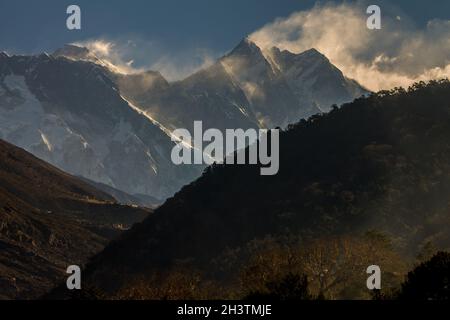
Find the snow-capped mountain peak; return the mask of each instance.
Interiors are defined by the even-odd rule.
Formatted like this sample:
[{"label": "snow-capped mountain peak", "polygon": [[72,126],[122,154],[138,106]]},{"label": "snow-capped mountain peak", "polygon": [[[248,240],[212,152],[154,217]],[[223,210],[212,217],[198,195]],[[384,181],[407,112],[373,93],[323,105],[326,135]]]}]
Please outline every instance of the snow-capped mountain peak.
[{"label": "snow-capped mountain peak", "polygon": [[131,194],[145,194],[164,199],[200,174],[202,167],[176,167],[169,158],[174,144],[171,140],[171,131],[177,128],[192,129],[195,120],[202,120],[205,128],[232,129],[284,127],[301,119],[326,110],[332,105],[350,101],[366,92],[355,82],[348,79],[323,54],[313,49],[298,54],[274,48],[265,53],[253,42],[247,38],[216,63],[180,81],[169,83],[157,70],[131,74],[122,73],[108,62],[100,59],[86,48],[69,44],[51,54],[29,56],[11,56],[0,52],[0,138],[22,147],[43,159],[69,172],[125,191]]},{"label": "snow-capped mountain peak", "polygon": [[352,80],[345,77],[341,70],[332,64],[326,56],[314,48],[308,50],[300,53],[293,53],[287,50],[281,50],[278,48],[274,47],[265,53],[272,65],[276,69],[283,75],[290,87],[299,100],[304,101],[309,101],[322,111],[328,111],[333,104],[339,105],[345,102],[349,102],[358,97],[369,92]]},{"label": "snow-capped mountain peak", "polygon": [[73,44],[67,44],[62,48],[58,49],[51,55],[54,57],[63,57],[71,60],[78,61],[85,61],[94,63],[105,68],[113,73],[120,74],[127,74],[129,70],[124,70],[124,68],[120,67],[109,61],[105,59],[100,58],[92,52],[87,48]]},{"label": "snow-capped mountain peak", "polygon": [[62,56],[69,58],[76,59],[81,59],[90,60],[96,57],[87,49],[87,48],[71,44],[66,44],[61,48],[56,50],[53,54],[53,56],[57,57]]},{"label": "snow-capped mountain peak", "polygon": [[252,41],[248,38],[244,38],[228,55],[229,56],[236,56],[234,55],[243,56],[250,56],[248,57],[262,55],[261,49]]},{"label": "snow-capped mountain peak", "polygon": [[171,151],[174,145],[170,137],[144,115],[134,109],[121,96],[109,71],[101,66],[88,62],[44,55],[34,56],[14,56],[0,60],[0,138],[19,146],[66,171],[125,191],[131,194],[144,194],[163,199],[173,194],[184,184],[196,177],[189,168],[178,168],[170,160]]}]

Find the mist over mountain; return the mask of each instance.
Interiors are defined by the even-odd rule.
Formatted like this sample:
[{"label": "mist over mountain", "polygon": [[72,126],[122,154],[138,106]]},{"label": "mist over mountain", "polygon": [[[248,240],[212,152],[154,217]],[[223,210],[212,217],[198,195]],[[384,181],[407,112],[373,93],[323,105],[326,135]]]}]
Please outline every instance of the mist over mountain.
[{"label": "mist over mountain", "polygon": [[51,55],[43,54],[36,56],[9,56],[2,53],[0,60],[0,137],[28,151],[68,172],[131,194],[140,194],[163,200],[200,175],[203,166],[174,166],[169,157],[174,144],[171,140],[171,132],[177,128],[192,129],[195,120],[202,120],[204,129],[263,128],[284,127],[299,120],[329,109],[331,104],[347,102],[368,92],[354,82],[349,80],[322,55],[314,50],[298,55],[273,49],[270,54],[264,53],[250,40],[244,39],[235,49],[212,65],[180,81],[168,83],[159,72],[151,71],[126,74],[109,62],[98,58],[87,49],[73,45],[66,45]]},{"label": "mist over mountain", "polygon": [[[346,78],[341,71],[332,65],[326,57],[314,49],[298,54],[276,48],[264,52],[246,37],[232,50],[211,66],[201,70],[182,80],[170,83],[158,72],[151,71],[128,74],[118,73],[112,65],[113,76],[122,94],[130,101],[167,128],[172,129],[181,127],[191,128],[195,120],[202,120],[207,128],[252,128],[256,127],[271,128],[278,126],[284,127],[299,120],[320,112],[329,111],[332,105],[348,102],[369,92],[354,81]],[[53,55],[91,61],[108,67],[108,62],[100,60],[84,48],[68,45],[64,48],[56,51]]]},{"label": "mist over mountain", "polygon": [[[450,296],[450,1],[399,0],[367,1],[293,1],[253,0],[214,3],[203,1],[78,1],[72,4],[50,0],[0,2],[0,300],[32,300],[117,301],[104,304],[111,311],[123,301],[148,301],[142,306],[153,315],[156,311],[185,319],[211,318],[215,315],[248,318],[302,315],[308,306],[319,312],[358,303],[392,307],[404,301],[413,302],[412,312],[424,302],[435,312]],[[87,313],[81,308],[73,308],[67,313]],[[13,307],[12,314],[29,308]]]},{"label": "mist over mountain", "polygon": [[353,81],[348,79],[321,54],[315,50],[298,55],[275,48],[266,53],[246,37],[236,47],[211,66],[197,72],[183,80],[172,83],[166,82],[160,73],[153,72],[119,76],[118,86],[123,94],[138,107],[144,110],[167,128],[177,128],[181,127],[191,129],[195,120],[202,120],[205,128],[217,128],[223,130],[227,128],[266,128],[283,127],[317,113],[329,110],[332,104],[339,104],[350,101],[369,92]]},{"label": "mist over mountain", "polygon": [[0,140],[0,299],[30,299],[39,297],[62,280],[69,265],[83,265],[89,257],[100,251],[111,239],[135,223],[145,218],[152,211],[119,205],[113,197],[66,173],[40,160],[19,148]]},{"label": "mist over mountain", "polygon": [[363,89],[356,81],[349,79],[322,54],[314,48],[299,54],[295,54],[285,50],[282,51],[274,46],[268,53],[268,59],[272,63],[273,67],[283,74],[288,84],[297,98],[305,109],[304,114],[301,118],[306,118],[311,115],[316,113],[313,107],[317,108],[322,112],[326,112],[330,111],[333,104],[340,105],[346,102],[352,101],[356,98],[368,93],[367,90]]}]

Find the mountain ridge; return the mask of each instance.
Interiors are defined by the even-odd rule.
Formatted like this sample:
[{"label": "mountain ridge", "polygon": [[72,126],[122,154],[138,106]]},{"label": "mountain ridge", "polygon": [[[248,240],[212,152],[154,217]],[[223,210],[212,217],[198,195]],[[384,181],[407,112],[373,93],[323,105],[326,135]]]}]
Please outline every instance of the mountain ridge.
[{"label": "mountain ridge", "polygon": [[[329,68],[323,72],[339,72],[333,81],[341,85],[340,92],[332,93],[330,99],[323,99],[323,93],[319,93],[308,96],[306,88],[296,93],[293,87],[296,79],[284,79],[284,71],[274,67],[274,61],[269,54],[258,47],[253,41],[246,36],[236,47],[219,59],[211,66],[197,71],[183,79],[169,83],[159,72],[155,71],[136,72],[129,75],[117,76],[121,80],[119,85],[128,99],[153,116],[168,128],[181,127],[190,128],[194,120],[203,119],[207,127],[222,129],[223,125],[216,121],[209,124],[209,118],[214,116],[208,113],[208,109],[215,105],[215,112],[220,115],[217,117],[225,120],[230,118],[241,123],[242,128],[249,128],[254,126],[270,128],[278,126],[285,127],[289,124],[317,113],[330,110],[331,105],[349,102],[356,98],[370,92],[354,81],[346,78],[324,55],[314,48],[296,55],[284,49],[283,53],[294,55],[299,59],[315,51],[315,56],[329,63]],[[152,97],[153,88],[149,87],[138,90],[127,90],[128,78],[137,78],[148,72],[160,82],[166,82],[163,97],[157,93]],[[220,96],[227,97],[227,93],[223,93],[223,84],[230,88],[238,86],[237,92],[229,94],[234,90],[228,89],[228,99],[208,103],[196,112],[196,103],[202,105],[201,101],[192,101],[190,97],[202,97],[202,93],[191,91],[193,87],[203,87],[198,84],[204,81],[209,78],[211,88],[207,92],[209,97]],[[241,70],[242,63],[249,66],[260,63],[263,67],[261,79],[256,75],[251,79],[245,79],[252,74],[250,69]],[[175,115],[183,113],[181,106],[193,108],[193,115],[187,119],[174,120]],[[258,99],[259,82],[273,82],[262,91],[266,96],[262,99]],[[327,88],[332,88],[333,83],[323,83],[315,87],[323,85]],[[64,50],[56,50],[55,55],[64,55]],[[222,84],[222,88],[214,86],[214,80]],[[244,57],[248,62],[237,61]],[[177,97],[173,102],[169,96]],[[261,113],[261,105],[266,105]],[[220,64],[226,69],[221,71]],[[321,100],[316,106],[315,100]],[[335,100],[333,94],[339,95]],[[278,110],[278,114],[274,111],[270,109]],[[242,116],[248,119],[243,121]],[[161,110],[160,105],[165,105]]]},{"label": "mountain ridge", "polygon": [[[83,176],[95,181],[105,183],[130,193],[148,194],[162,199],[170,195],[196,175],[196,169],[185,168],[182,170],[171,163],[170,156],[171,148],[175,145],[170,136],[141,112],[134,109],[119,93],[114,82],[103,66],[86,61],[76,61],[48,56],[13,56],[0,61],[0,137],[28,150],[43,159],[70,173]],[[134,167],[138,168],[134,171],[128,171]]]},{"label": "mountain ridge", "polygon": [[[205,166],[175,166],[170,159],[171,150],[175,144],[170,133],[176,128],[185,128],[192,131],[194,121],[202,121],[204,129],[215,128],[222,130],[238,128],[247,129],[282,127],[322,111],[324,103],[337,103],[357,97],[362,92],[356,89],[350,95],[345,77],[332,67],[323,68],[325,81],[315,84],[316,74],[310,82],[287,77],[283,72],[274,70],[259,47],[248,39],[244,39],[236,48],[213,64],[180,81],[169,83],[157,70],[130,74],[125,74],[105,60],[100,59],[87,49],[73,45],[67,45],[50,55],[44,54],[33,56],[13,56],[1,55],[0,60],[0,137],[27,150],[66,171],[123,191],[131,195],[141,194],[164,200],[201,174]],[[309,83],[309,87],[302,88],[303,83]]]},{"label": "mountain ridge", "polygon": [[39,159],[22,149],[0,140],[0,299],[29,299],[36,298],[48,291],[62,280],[69,265],[84,265],[89,257],[100,251],[111,239],[127,228],[149,215],[152,211],[119,205],[113,197]]}]

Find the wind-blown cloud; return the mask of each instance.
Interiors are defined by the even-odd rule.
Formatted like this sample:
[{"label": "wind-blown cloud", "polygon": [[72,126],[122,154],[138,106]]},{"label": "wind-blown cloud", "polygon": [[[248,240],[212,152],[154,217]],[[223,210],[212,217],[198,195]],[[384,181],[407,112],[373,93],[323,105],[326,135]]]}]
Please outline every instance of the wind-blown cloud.
[{"label": "wind-blown cloud", "polygon": [[108,39],[92,39],[75,43],[77,45],[88,48],[96,57],[113,65],[116,71],[127,74],[142,72],[148,70],[159,71],[164,77],[170,81],[174,81],[182,79],[202,68],[209,66],[215,61],[217,56],[213,54],[210,50],[199,48],[188,49],[177,53],[169,52],[163,48],[160,44],[150,41],[134,37],[122,37],[114,40]]},{"label": "wind-blown cloud", "polygon": [[450,77],[450,21],[438,20],[432,20],[422,29],[418,29],[406,19],[395,14],[390,17],[388,9],[382,8],[382,30],[369,30],[366,26],[366,7],[361,4],[354,5],[345,4],[334,4],[316,5],[312,10],[297,12],[286,18],[280,18],[253,33],[250,38],[262,48],[269,48],[274,46],[294,52],[301,52],[311,48],[316,48],[324,54],[349,77],[354,79],[371,90],[389,89],[398,86],[407,86],[416,81]]},{"label": "wind-blown cloud", "polygon": [[122,45],[117,45],[115,42],[102,39],[96,39],[94,40],[88,40],[75,43],[75,45],[86,47],[90,52],[92,54],[106,63],[116,71],[121,73],[128,74],[140,72],[145,69],[139,68],[134,68],[133,65],[134,60],[125,60],[125,53]]},{"label": "wind-blown cloud", "polygon": [[181,56],[170,54],[165,54],[150,66],[150,69],[159,71],[164,77],[170,81],[173,81],[183,79],[197,71],[213,64],[217,58],[212,52],[206,49],[192,49],[183,56]]}]

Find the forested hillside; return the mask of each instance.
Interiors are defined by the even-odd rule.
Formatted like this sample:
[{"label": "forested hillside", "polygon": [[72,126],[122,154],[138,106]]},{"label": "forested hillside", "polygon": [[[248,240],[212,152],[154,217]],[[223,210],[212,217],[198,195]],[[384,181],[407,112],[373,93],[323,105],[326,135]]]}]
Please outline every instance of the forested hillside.
[{"label": "forested hillside", "polygon": [[[365,277],[365,267],[372,263],[379,264],[392,276],[393,285],[401,280],[405,268],[400,265],[414,261],[415,256],[430,245],[444,249],[450,247],[450,81],[434,81],[427,84],[419,82],[407,90],[401,89],[380,92],[334,109],[330,112],[297,123],[280,135],[280,172],[274,176],[260,176],[258,166],[236,166],[216,165],[207,169],[201,178],[185,187],[142,223],[136,226],[94,259],[88,271],[88,277],[93,285],[110,294],[129,292],[132,280],[144,277],[155,287],[166,286],[162,292],[148,294],[153,297],[170,296],[167,284],[171,278],[180,287],[179,270],[197,270],[203,280],[197,282],[203,286],[210,281],[221,283],[225,287],[237,283],[257,252],[267,252],[266,248],[281,248],[275,252],[285,262],[279,265],[290,266],[288,257],[297,251],[300,262],[315,252],[327,253],[329,261],[341,261],[334,269],[342,270],[346,260],[356,270],[346,278]],[[349,280],[332,292],[324,292],[325,286],[315,278],[319,292],[333,298],[361,296],[357,288],[349,288],[353,282]],[[276,271],[274,259],[264,259],[265,254],[256,254],[259,267],[265,260],[270,267],[264,275],[263,280]],[[314,272],[301,263],[293,264],[314,279]],[[184,297],[201,290],[196,287],[178,295]],[[231,254],[234,258],[233,267],[227,267]],[[253,250],[263,242],[264,251]],[[358,281],[358,285],[365,290],[365,280]],[[225,291],[216,290],[216,294],[223,297]],[[190,272],[182,271],[184,281],[190,282],[184,278]]]}]

